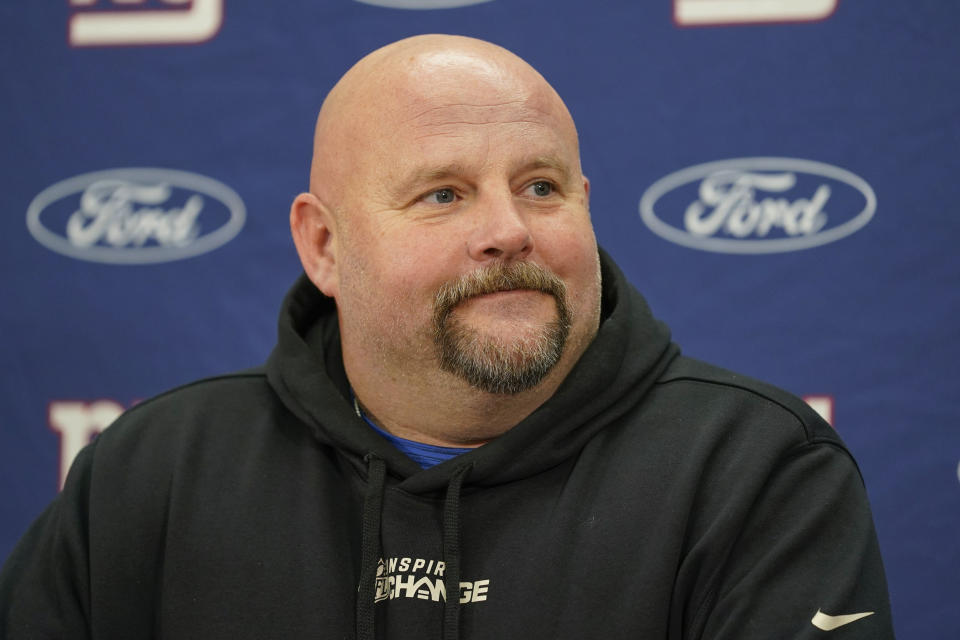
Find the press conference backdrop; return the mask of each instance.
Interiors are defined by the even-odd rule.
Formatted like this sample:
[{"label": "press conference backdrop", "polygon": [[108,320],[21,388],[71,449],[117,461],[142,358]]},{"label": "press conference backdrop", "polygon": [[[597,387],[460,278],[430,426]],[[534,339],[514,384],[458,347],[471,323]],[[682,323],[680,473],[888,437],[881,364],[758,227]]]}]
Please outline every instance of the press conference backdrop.
[{"label": "press conference backdrop", "polygon": [[866,479],[886,562],[899,638],[960,638],[960,411],[958,407],[960,135],[960,4],[947,0],[293,0],[6,0],[0,7],[0,207],[0,363],[0,559],[55,494],[73,455],[125,407],[194,378],[259,364],[271,350],[278,304],[300,269],[287,228],[289,203],[306,186],[313,124],[319,103],[341,73],[366,52],[403,36],[432,32],[466,34],[503,44],[539,68],[565,99],[578,123],[598,238],[647,298],[687,353],[777,384],[808,399],[849,442]]}]

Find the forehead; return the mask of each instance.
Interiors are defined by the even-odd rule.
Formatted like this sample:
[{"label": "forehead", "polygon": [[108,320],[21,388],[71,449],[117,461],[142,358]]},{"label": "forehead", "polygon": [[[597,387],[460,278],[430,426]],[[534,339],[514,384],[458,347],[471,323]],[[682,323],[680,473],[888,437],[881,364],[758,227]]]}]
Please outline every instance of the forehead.
[{"label": "forehead", "polygon": [[396,130],[387,155],[392,161],[381,164],[381,174],[388,178],[389,188],[399,195],[424,183],[451,178],[479,179],[482,173],[490,172],[508,177],[530,170],[549,170],[563,182],[577,172],[578,158],[575,149],[566,144],[555,127],[544,122],[542,118],[517,105],[459,105],[427,110],[413,117]]},{"label": "forehead", "polygon": [[579,154],[575,127],[561,100],[543,78],[525,63],[500,58],[492,59],[455,51],[442,51],[408,57],[391,55],[389,61],[378,62],[370,73],[351,83],[349,99],[341,102],[343,118],[328,130],[335,132],[337,162],[330,168],[344,172],[347,181],[383,181],[396,185],[414,174],[465,173],[492,167],[509,170],[532,164],[563,166],[571,173],[579,172]]},{"label": "forehead", "polygon": [[477,83],[463,83],[455,86],[432,86],[426,92],[419,86],[400,88],[389,117],[381,121],[383,135],[407,154],[425,153],[438,154],[476,153],[478,145],[488,148],[499,145],[499,150],[522,143],[527,149],[527,155],[551,155],[560,157],[577,152],[576,131],[560,100],[541,91],[531,92],[504,85],[484,85]]},{"label": "forehead", "polygon": [[551,113],[528,100],[520,97],[501,96],[477,97],[471,100],[469,96],[433,97],[414,99],[400,115],[400,125],[403,131],[415,138],[450,135],[469,135],[471,126],[477,128],[471,133],[482,134],[485,128],[490,135],[498,132],[497,124],[501,132],[511,128],[525,131],[529,136],[538,134],[544,137],[555,137],[559,133],[560,123]]},{"label": "forehead", "polygon": [[426,135],[437,130],[442,133],[457,125],[507,124],[524,122],[537,123],[559,128],[569,116],[558,96],[536,71],[518,59],[481,56],[469,51],[439,50],[410,57],[407,65],[396,59],[380,71],[390,70],[389,75],[381,75],[382,89],[393,94],[389,102],[398,124]]}]

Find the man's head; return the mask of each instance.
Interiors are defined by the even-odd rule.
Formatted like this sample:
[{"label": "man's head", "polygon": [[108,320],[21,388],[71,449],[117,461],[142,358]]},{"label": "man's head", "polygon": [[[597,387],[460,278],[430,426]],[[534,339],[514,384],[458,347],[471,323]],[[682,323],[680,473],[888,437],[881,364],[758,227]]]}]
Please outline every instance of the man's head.
[{"label": "man's head", "polygon": [[456,36],[428,35],[401,40],[369,54],[346,73],[326,98],[317,121],[309,192],[296,197],[291,213],[292,232],[306,273],[321,291],[336,300],[347,376],[375,376],[401,384],[434,381],[461,382],[482,393],[515,394],[535,387],[549,376],[563,378],[595,335],[599,321],[599,263],[587,204],[589,184],[581,172],[577,135],[572,119],[558,95],[534,69],[513,54],[487,42]]}]

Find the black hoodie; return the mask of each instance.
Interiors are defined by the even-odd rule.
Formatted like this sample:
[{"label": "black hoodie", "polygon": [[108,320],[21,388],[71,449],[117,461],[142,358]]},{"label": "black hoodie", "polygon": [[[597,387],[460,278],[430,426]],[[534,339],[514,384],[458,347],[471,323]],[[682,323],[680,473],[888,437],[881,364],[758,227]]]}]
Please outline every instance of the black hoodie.
[{"label": "black hoodie", "polygon": [[[603,323],[598,335],[553,397],[521,423],[491,443],[424,471],[356,417],[341,360],[335,306],[302,277],[284,302],[277,345],[264,368],[197,382],[142,403],[129,411],[78,456],[63,491],[22,539],[0,575],[0,632],[3,638],[203,638],[342,638],[744,639],[821,638],[833,626],[830,638],[874,640],[892,638],[888,594],[869,509],[857,467],[837,435],[802,401],[770,387],[680,356],[665,327],[652,317],[644,301],[603,255]],[[836,616],[871,613],[855,620]]]}]

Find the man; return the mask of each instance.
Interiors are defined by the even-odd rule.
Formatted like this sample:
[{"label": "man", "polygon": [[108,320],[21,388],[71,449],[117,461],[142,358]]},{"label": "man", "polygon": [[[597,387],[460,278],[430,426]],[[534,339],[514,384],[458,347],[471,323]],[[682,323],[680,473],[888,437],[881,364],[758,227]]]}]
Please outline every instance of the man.
[{"label": "man", "polygon": [[25,537],[6,565],[0,586],[2,630],[6,638],[669,638],[816,638],[836,628],[836,638],[892,638],[884,575],[864,490],[855,464],[834,432],[802,402],[778,390],[681,356],[639,295],[595,244],[574,124],[560,98],[539,74],[513,54],[488,43],[460,37],[421,36],[394,43],[360,60],[331,91],[318,116],[309,192],[295,198],[289,219],[305,273],[285,301],[276,349],[264,368],[196,383],[138,405],[79,455],[63,492]]}]

